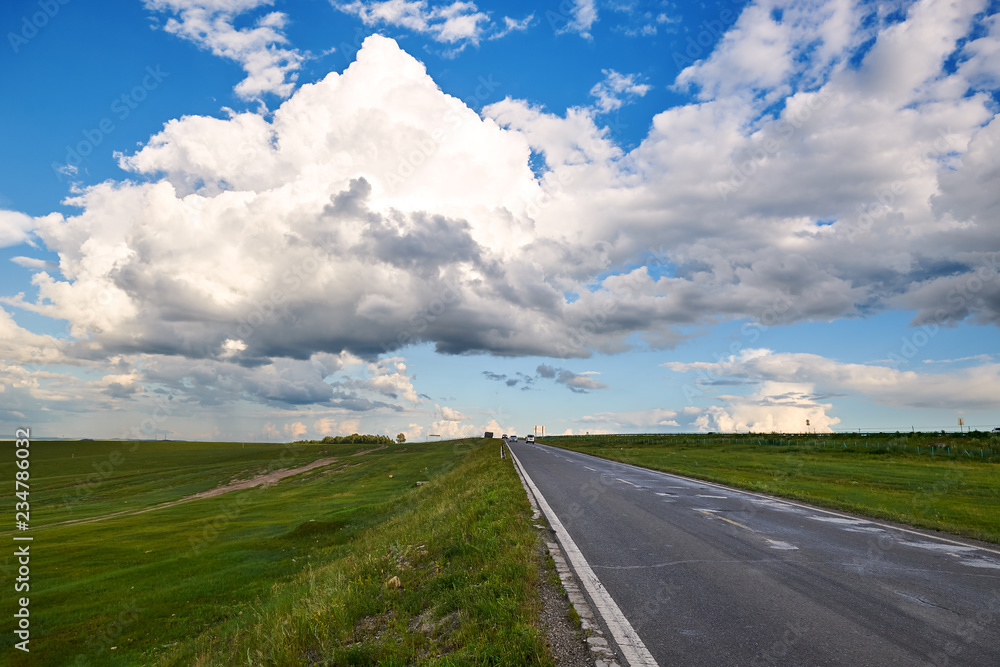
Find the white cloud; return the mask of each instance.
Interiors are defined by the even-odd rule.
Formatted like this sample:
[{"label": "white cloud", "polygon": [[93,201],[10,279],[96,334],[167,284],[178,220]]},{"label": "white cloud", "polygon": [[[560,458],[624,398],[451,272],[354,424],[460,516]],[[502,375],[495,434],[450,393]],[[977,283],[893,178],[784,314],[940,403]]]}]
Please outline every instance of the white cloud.
[{"label": "white cloud", "polygon": [[607,385],[601,382],[595,377],[590,376],[600,374],[596,372],[590,372],[578,373],[544,364],[537,366],[536,371],[539,377],[554,380],[557,384],[562,384],[575,393],[588,393],[593,390],[608,389]]},{"label": "white cloud", "polygon": [[237,62],[243,67],[248,76],[235,87],[236,94],[245,99],[257,99],[267,92],[287,98],[294,89],[297,75],[305,56],[295,49],[285,47],[288,41],[284,33],[288,16],[280,12],[271,12],[257,18],[252,28],[236,28],[234,24],[241,15],[272,4],[274,0],[145,0],[146,7],[152,11],[171,15],[163,26],[164,30],[194,43],[218,56]]},{"label": "white cloud", "polygon": [[330,418],[322,418],[315,421],[312,429],[317,433],[323,436],[326,436],[338,434],[338,423],[336,419]]},{"label": "white cloud", "polygon": [[824,433],[832,432],[832,427],[840,422],[839,418],[827,416],[826,412],[834,406],[829,403],[820,403],[813,398],[811,385],[796,383],[764,382],[754,394],[745,397],[729,395],[724,405],[714,405],[707,407],[702,415],[695,419],[694,426],[703,431],[714,431],[731,432],[746,431],[762,433],[803,433],[807,432]]},{"label": "white cloud", "polygon": [[465,421],[470,419],[459,411],[447,406],[439,406],[441,415],[443,421]]},{"label": "white cloud", "polygon": [[341,422],[341,428],[345,435],[349,435],[360,432],[361,428],[359,419],[346,419]]},{"label": "white cloud", "polygon": [[420,399],[413,386],[411,378],[406,374],[407,368],[402,357],[394,357],[367,364],[370,375],[368,385],[383,395],[396,399],[401,399],[413,404],[419,403]]},{"label": "white cloud", "polygon": [[970,84],[974,89],[985,90],[1000,88],[1000,14],[994,14],[983,21],[986,30],[986,34],[965,44],[962,51],[969,57],[963,61],[959,68],[959,72]]},{"label": "white cloud", "polygon": [[59,363],[67,361],[64,342],[51,336],[36,334],[19,326],[11,315],[4,309],[0,307],[0,360],[9,362],[47,364]]},{"label": "white cloud", "polygon": [[577,374],[567,370],[561,370],[556,377],[556,382],[565,385],[572,391],[579,393],[584,393],[595,390],[608,388],[608,386],[595,378],[581,374]]},{"label": "white cloud", "polygon": [[508,17],[503,17],[504,25],[497,33],[490,35],[489,39],[499,39],[513,32],[525,32],[530,26],[534,19],[534,14],[531,14],[519,20]]},{"label": "white cloud", "polygon": [[[537,269],[508,271],[502,261],[532,239],[533,222],[524,212],[540,191],[527,163],[529,150],[523,138],[480,118],[459,101],[442,93],[418,63],[386,38],[370,37],[349,70],[302,88],[267,121],[252,112],[225,119],[190,117],[171,122],[138,153],[122,159],[123,166],[144,175],[166,174],[162,180],[98,184],[69,201],[81,209],[80,215],[39,219],[44,243],[61,253],[60,276],[42,272],[34,277],[40,294],[37,301],[13,300],[22,307],[71,322],[74,337],[89,337],[107,349],[145,350],[199,357],[220,355],[226,340],[239,340],[247,346],[240,357],[307,356],[314,351],[351,351],[367,358],[419,340],[434,340],[446,352],[502,346],[517,354],[551,344],[539,332],[550,324],[536,319],[537,331],[511,324],[541,306],[559,308],[560,292],[537,283]],[[409,400],[413,390],[393,385]]]},{"label": "white cloud", "polygon": [[773,91],[783,84],[793,68],[789,30],[784,23],[779,23],[774,20],[768,7],[759,5],[750,5],[742,14],[735,27],[723,37],[722,42],[712,53],[710,57],[684,70],[677,78],[678,86],[697,85],[701,90],[701,96],[707,100],[729,95],[743,89]]},{"label": "white cloud", "polygon": [[[669,269],[670,276],[652,282],[636,271],[614,291],[610,277],[591,295],[578,292],[590,311],[614,321],[619,315],[658,312],[646,322],[699,322],[683,316],[696,310],[725,317],[773,318],[778,299],[783,322],[832,318],[899,306],[921,310],[923,319],[945,323],[971,316],[994,323],[1000,314],[994,294],[998,280],[965,300],[966,310],[945,304],[947,295],[967,284],[975,271],[991,265],[987,249],[999,243],[997,226],[988,224],[1000,203],[991,184],[996,179],[992,101],[983,95],[965,96],[970,84],[961,70],[949,76],[940,67],[979,7],[976,3],[918,3],[904,23],[863,29],[856,11],[839,2],[784,10],[782,21],[775,21],[767,3],[750,8],[702,67],[687,70],[680,82],[698,82],[702,101],[669,109],[656,116],[648,136],[637,149],[623,156],[593,119],[573,108],[562,118],[519,100],[506,100],[483,110],[504,126],[521,131],[550,168],[544,182],[560,185],[567,196],[554,197],[540,217],[574,226],[573,256],[563,243],[539,241],[537,245],[595,275],[639,258]],[[859,70],[846,64],[870,35],[878,39]],[[907,57],[925,40],[932,46],[915,61]],[[665,327],[653,335],[676,342],[677,331]],[[597,306],[602,299],[615,302],[613,313]],[[584,257],[581,249],[602,248],[599,256]],[[768,103],[779,110],[761,115]]]},{"label": "white cloud", "polygon": [[818,0],[790,3],[764,0],[748,5],[710,54],[703,51],[703,39],[716,37],[727,24],[720,18],[736,16],[732,10],[724,9],[719,18],[701,23],[702,31],[693,37],[683,52],[675,52],[675,65],[690,63],[677,78],[677,87],[695,86],[703,100],[729,96],[760,97],[760,101],[768,105],[791,92],[796,78],[801,88],[812,88],[831,72],[841,68],[852,52],[875,34],[870,28],[861,28],[866,9],[847,0]]},{"label": "white cloud", "polygon": [[679,413],[675,410],[660,408],[618,412],[602,412],[582,417],[579,421],[588,425],[597,424],[610,429],[610,432],[635,431],[652,431],[664,427],[675,427],[679,425],[674,418]]},{"label": "white cloud", "polygon": [[29,216],[19,212],[0,209],[0,247],[6,247],[20,244],[28,240],[31,232],[34,227],[34,220]]},{"label": "white cloud", "polygon": [[650,37],[658,35],[661,26],[668,32],[676,32],[677,28],[673,26],[681,21],[678,19],[672,18],[663,13],[658,14],[654,17],[651,13],[647,12],[638,21],[631,24],[616,27],[627,36],[632,37]]},{"label": "white cloud", "polygon": [[357,0],[349,3],[332,3],[340,11],[359,17],[366,26],[387,25],[403,28],[427,36],[440,43],[458,45],[460,49],[467,44],[477,45],[485,38],[498,39],[512,32],[526,30],[533,19],[533,14],[519,20],[508,17],[503,17],[503,26],[499,27],[494,24],[488,13],[479,10],[475,3],[458,0],[448,3],[429,4],[426,0],[396,0],[370,1]]},{"label": "white cloud", "polygon": [[415,32],[427,34],[437,41],[448,43],[463,41],[478,43],[482,37],[483,25],[489,21],[488,15],[478,10],[474,3],[458,1],[430,8],[425,0],[386,0],[381,2],[367,2],[357,1],[345,4],[334,4],[339,10],[359,17],[368,26],[382,23],[402,27]]},{"label": "white cloud", "polygon": [[[594,177],[604,187],[606,179],[613,176],[611,171],[603,174],[590,174],[594,166],[609,163],[623,156],[622,151],[612,140],[607,129],[596,125],[592,108],[572,107],[567,110],[565,117],[559,117],[525,101],[507,99],[487,106],[484,110],[485,114],[503,126],[517,131],[523,135],[533,149],[543,154],[550,173],[543,182],[555,196],[548,194],[538,200],[546,202],[550,208],[564,204],[565,195],[577,192],[580,187],[580,176]],[[590,167],[573,174],[558,170],[564,166]],[[545,215],[535,222],[544,222],[549,216]]]},{"label": "white cloud", "polygon": [[605,76],[604,80],[594,85],[589,94],[597,98],[596,106],[598,111],[605,113],[618,109],[635,97],[642,97],[652,88],[647,84],[638,83],[636,74],[622,74],[612,69],[605,69],[601,71]]},{"label": "white cloud", "polygon": [[402,430],[408,442],[419,441],[424,437],[424,428],[418,424],[414,423],[410,423],[406,428]]},{"label": "white cloud", "polygon": [[481,437],[485,431],[481,426],[474,424],[442,419],[432,423],[428,432],[430,434],[440,435],[443,440],[452,439],[474,437]]},{"label": "white cloud", "polygon": [[140,373],[135,369],[131,369],[125,373],[113,373],[105,375],[90,385],[97,388],[104,393],[116,398],[122,398],[129,397],[138,393],[143,392],[142,377]]},{"label": "white cloud", "polygon": [[490,432],[494,433],[494,437],[499,438],[504,433],[512,429],[506,427],[502,427],[498,421],[495,418],[490,420],[484,425],[483,432]]},{"label": "white cloud", "polygon": [[308,432],[308,428],[301,422],[296,422],[283,425],[282,429],[288,436],[292,440],[296,440],[300,439]]},{"label": "white cloud", "polygon": [[50,270],[58,270],[58,263],[46,260],[43,260],[36,258],[20,256],[11,257],[11,261],[20,266],[31,269]]},{"label": "white cloud", "polygon": [[[61,259],[33,276],[39,297],[9,296],[3,302],[69,322],[73,341],[64,344],[11,327],[10,357],[26,363],[35,355],[62,355],[83,364],[122,355],[150,381],[197,401],[254,401],[271,406],[319,405],[353,411],[412,409],[420,400],[409,376],[393,364],[365,366],[412,343],[432,342],[440,352],[571,357],[629,349],[640,333],[650,347],[667,348],[720,321],[747,317],[769,326],[903,308],[934,324],[1000,322],[1000,274],[991,251],[1000,241],[996,142],[1000,132],[987,86],[995,25],[963,47],[964,59],[952,74],[941,66],[968,33],[981,2],[919,2],[902,22],[865,28],[844,2],[786,9],[777,22],[768,3],[751,6],[719,46],[679,79],[698,88],[699,100],[658,113],[640,146],[625,152],[591,109],[573,108],[559,116],[524,100],[505,99],[478,114],[440,89],[421,64],[385,37],[371,36],[350,68],[298,89],[271,116],[235,112],[224,118],[189,116],[170,122],[138,152],[120,159],[135,179],[94,185],[68,200],[75,211],[32,220],[35,235]],[[816,393],[779,389],[749,400],[783,409],[817,411],[829,376],[790,377],[774,372],[758,381],[816,386]],[[894,370],[876,368],[892,391],[852,388],[879,400],[914,406],[929,401]],[[980,380],[993,388],[989,365],[982,376],[950,376],[965,404],[993,405],[960,383]],[[603,387],[596,378],[558,368],[566,386],[586,391]],[[197,4],[198,11],[235,16],[262,3]],[[870,35],[877,41],[860,65],[847,63]],[[544,156],[546,171],[537,179],[529,166],[532,150]],[[725,407],[733,423],[756,424],[763,415],[732,415],[736,403]],[[195,4],[156,4],[182,15]],[[452,4],[457,17],[479,11]],[[803,394],[778,405],[777,395]],[[454,34],[472,35],[467,21]],[[348,365],[345,352],[365,361]]]},{"label": "white cloud", "polygon": [[236,356],[247,349],[247,345],[241,340],[227,339],[222,343],[222,349],[221,358],[228,358]]},{"label": "white cloud", "polygon": [[882,405],[919,409],[925,408],[982,410],[1000,408],[1000,364],[986,363],[976,367],[936,373],[927,373],[904,370],[885,365],[844,363],[813,354],[801,353],[777,353],[764,349],[749,349],[716,362],[667,362],[662,365],[676,372],[697,374],[697,393],[711,399],[712,386],[727,386],[726,379],[738,379],[750,384],[759,384],[763,387],[750,399],[733,399],[742,404],[760,405],[779,396],[786,397],[776,405],[812,409],[819,405],[812,396],[849,395],[863,397]]},{"label": "white cloud", "polygon": [[595,0],[573,0],[572,6],[563,10],[563,5],[560,5],[560,9],[566,12],[558,21],[550,20],[557,33],[575,32],[587,39],[593,38],[590,32],[592,26],[598,21],[598,14]]}]

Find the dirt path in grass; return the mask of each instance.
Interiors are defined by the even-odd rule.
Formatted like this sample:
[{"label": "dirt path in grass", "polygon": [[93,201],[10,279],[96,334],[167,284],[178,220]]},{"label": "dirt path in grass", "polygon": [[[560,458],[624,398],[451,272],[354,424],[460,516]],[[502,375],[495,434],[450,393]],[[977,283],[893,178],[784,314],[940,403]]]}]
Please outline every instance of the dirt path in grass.
[{"label": "dirt path in grass", "polygon": [[283,478],[306,472],[315,468],[329,465],[337,461],[337,458],[329,457],[330,458],[319,459],[303,466],[296,468],[277,469],[269,473],[262,474],[246,480],[238,480],[213,489],[198,493],[170,503],[156,506],[158,508],[202,498],[212,497],[233,491],[251,488],[258,486],[266,487],[274,485]]},{"label": "dirt path in grass", "polygon": [[[308,464],[294,468],[279,469],[244,480],[239,480],[226,484],[176,500],[163,503],[149,507],[133,510],[125,510],[96,517],[69,520],[48,524],[40,527],[91,523],[117,517],[136,515],[170,507],[200,499],[221,495],[232,491],[248,489],[259,486],[263,488],[276,484],[282,479],[334,463],[338,460],[335,456],[316,460]],[[370,452],[358,452],[352,456],[365,454]]]},{"label": "dirt path in grass", "polygon": [[384,449],[386,449],[389,445],[383,445],[373,449],[360,451],[350,455],[351,456],[359,456],[367,454]]}]

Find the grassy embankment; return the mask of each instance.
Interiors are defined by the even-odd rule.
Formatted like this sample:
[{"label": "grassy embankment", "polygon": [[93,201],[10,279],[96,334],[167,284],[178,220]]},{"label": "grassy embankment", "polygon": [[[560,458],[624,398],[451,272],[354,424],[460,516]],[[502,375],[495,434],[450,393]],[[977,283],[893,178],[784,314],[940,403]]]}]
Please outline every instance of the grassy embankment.
[{"label": "grassy embankment", "polygon": [[[14,651],[10,632],[0,640],[0,653],[17,665],[272,664],[400,665],[405,664],[550,664],[537,623],[539,604],[535,587],[539,561],[528,503],[509,460],[500,461],[495,443],[467,441],[397,445],[352,457],[371,446],[168,443],[72,442],[32,443],[31,654]],[[295,467],[332,455],[338,462],[284,480],[271,487],[236,491],[139,514],[121,515],[90,523],[56,525],[61,520],[97,517],[177,499],[270,469]],[[0,475],[13,480],[12,455],[0,462]],[[14,610],[13,591],[4,589],[2,608]],[[8,556],[3,565],[5,581],[16,566]]]},{"label": "grassy embankment", "polygon": [[879,518],[1000,543],[1000,437],[983,433],[977,435],[893,434],[806,436],[745,435],[593,436],[545,437],[544,443],[652,469],[666,471]]}]

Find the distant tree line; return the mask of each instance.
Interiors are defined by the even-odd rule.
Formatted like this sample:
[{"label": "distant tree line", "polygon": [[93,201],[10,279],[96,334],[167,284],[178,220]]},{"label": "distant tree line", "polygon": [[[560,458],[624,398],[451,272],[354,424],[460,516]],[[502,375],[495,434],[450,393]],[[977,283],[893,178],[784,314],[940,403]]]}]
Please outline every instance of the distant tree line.
[{"label": "distant tree line", "polygon": [[348,436],[326,436],[320,441],[310,441],[325,444],[366,444],[387,445],[392,444],[396,441],[390,436],[366,434],[362,435],[355,433]]}]

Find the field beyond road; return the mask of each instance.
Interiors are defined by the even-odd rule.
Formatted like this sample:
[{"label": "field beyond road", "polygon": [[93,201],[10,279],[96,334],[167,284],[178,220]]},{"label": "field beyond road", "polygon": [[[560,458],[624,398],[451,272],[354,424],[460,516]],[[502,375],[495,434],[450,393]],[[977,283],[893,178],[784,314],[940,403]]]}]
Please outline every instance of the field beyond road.
[{"label": "field beyond road", "polygon": [[[57,665],[137,665],[334,664],[338,665],[471,664],[551,665],[539,623],[538,579],[543,557],[525,493],[508,459],[500,461],[498,441],[472,440],[397,445],[101,442],[33,442],[31,446],[31,655],[13,649],[14,635],[5,631],[0,646],[6,664]],[[1,561],[5,581],[11,581],[18,565],[9,554]],[[298,468],[295,475],[256,484],[261,475]],[[6,586],[0,601],[11,614],[15,608],[13,586]],[[13,455],[6,454],[0,472],[13,479]],[[10,485],[4,499],[14,508]]]},{"label": "field beyond road", "polygon": [[614,435],[542,437],[539,442],[630,464],[793,499],[873,517],[1000,543],[1000,438],[990,434],[945,435],[919,434],[871,434],[866,436],[692,435]]}]

